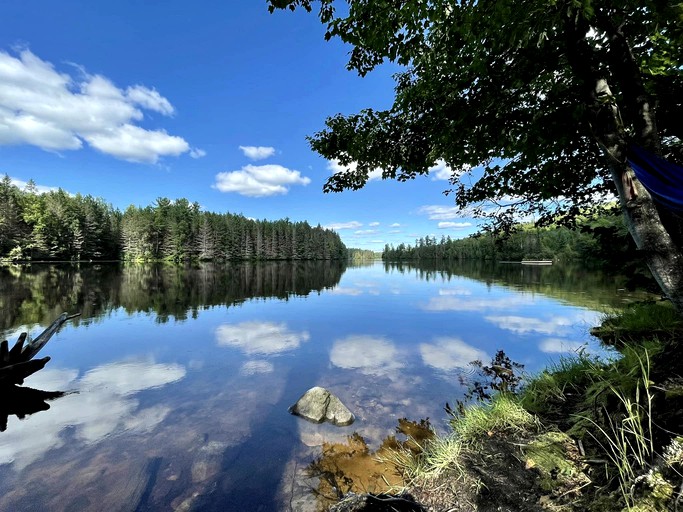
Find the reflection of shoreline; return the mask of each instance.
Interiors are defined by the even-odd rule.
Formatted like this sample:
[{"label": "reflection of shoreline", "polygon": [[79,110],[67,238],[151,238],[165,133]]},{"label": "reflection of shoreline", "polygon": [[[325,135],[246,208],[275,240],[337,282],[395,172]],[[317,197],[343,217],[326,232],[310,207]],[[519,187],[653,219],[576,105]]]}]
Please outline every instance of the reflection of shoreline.
[{"label": "reflection of shoreline", "polygon": [[[384,262],[385,272],[414,273],[422,280],[447,282],[458,279],[466,278],[488,286],[496,285],[515,291],[523,291],[540,294],[555,300],[561,300],[576,306],[597,310],[604,309],[605,305],[619,307],[626,303],[655,297],[644,290],[626,291],[624,287],[630,276],[611,275],[576,263],[534,266],[520,266],[500,264],[489,261],[473,260],[432,262],[428,261],[394,262]],[[605,290],[611,291],[606,295]]]},{"label": "reflection of shoreline", "polygon": [[57,311],[78,310],[82,316],[72,325],[86,324],[118,308],[123,308],[127,313],[154,312],[161,323],[172,319],[181,320],[198,315],[200,308],[210,306],[232,306],[253,298],[276,298],[286,300],[290,297],[307,295],[337,286],[347,266],[341,261],[268,261],[218,264],[204,263],[193,266],[181,266],[157,264],[35,265],[27,268],[11,269],[0,267],[0,295],[4,298],[3,315],[0,319],[0,331],[10,331],[20,325],[49,324]]}]

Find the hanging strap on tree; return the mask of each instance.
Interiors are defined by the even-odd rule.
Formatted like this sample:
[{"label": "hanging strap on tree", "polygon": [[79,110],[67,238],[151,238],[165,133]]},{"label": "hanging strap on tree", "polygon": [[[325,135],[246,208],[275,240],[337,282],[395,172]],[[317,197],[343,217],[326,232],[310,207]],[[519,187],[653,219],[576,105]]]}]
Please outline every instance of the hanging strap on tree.
[{"label": "hanging strap on tree", "polygon": [[672,211],[683,212],[683,167],[670,162],[636,145],[629,145],[628,155],[627,159],[638,179],[650,193],[655,201]]}]

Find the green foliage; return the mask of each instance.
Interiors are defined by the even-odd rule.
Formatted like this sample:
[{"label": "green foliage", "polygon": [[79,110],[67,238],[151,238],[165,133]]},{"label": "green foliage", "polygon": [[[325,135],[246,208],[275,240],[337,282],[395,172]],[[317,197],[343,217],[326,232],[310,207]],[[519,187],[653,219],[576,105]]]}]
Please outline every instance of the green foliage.
[{"label": "green foliage", "polygon": [[515,393],[523,378],[520,373],[523,369],[524,365],[513,361],[505,354],[503,350],[499,350],[488,365],[479,360],[476,360],[470,363],[484,380],[475,380],[470,384],[468,392],[464,395],[467,400],[474,398],[479,401],[490,400],[491,396],[490,392],[499,393]]},{"label": "green foliage", "polygon": [[476,444],[480,440],[497,432],[513,432],[520,433],[538,427],[537,420],[523,408],[515,397],[509,394],[501,393],[493,396],[490,401],[477,403],[467,406],[460,412],[454,414],[450,422],[453,432],[463,443]]},{"label": "green foliage", "polygon": [[[399,64],[393,105],[387,110],[366,109],[356,114],[328,117],[325,129],[309,138],[311,147],[327,159],[337,158],[344,167],[356,162],[356,170],[335,174],[325,185],[326,192],[364,187],[371,170],[382,167],[384,177],[404,181],[426,173],[441,158],[453,169],[452,188],[456,204],[508,225],[515,220],[509,209],[536,214],[536,218],[553,219],[557,211],[576,215],[594,208],[596,195],[614,190],[608,166],[594,141],[606,122],[605,107],[619,105],[624,137],[645,145],[660,146],[663,155],[681,161],[681,98],[683,91],[683,41],[680,4],[655,0],[589,1],[500,0],[485,2],[447,2],[440,0],[363,0],[351,1],[320,0],[319,18],[327,27],[326,38],[337,37],[351,46],[348,68],[364,75],[387,60]],[[657,106],[657,132],[643,129],[643,102]],[[301,7],[312,10],[312,0],[269,0],[269,10]],[[607,103],[591,94],[597,78],[608,78],[612,93]],[[487,200],[494,208],[481,206]]]},{"label": "green foliage", "polygon": [[651,333],[659,331],[674,331],[683,327],[683,320],[669,302],[643,302],[630,305],[624,309],[603,315],[601,322],[601,327],[628,332],[635,332],[640,333],[647,332]]},{"label": "green foliage", "polygon": [[328,259],[343,259],[347,257],[346,249],[339,236],[333,231],[311,226],[306,222],[292,222],[287,219],[272,222],[252,220],[241,215],[201,212],[198,203],[191,203],[186,199],[171,200],[159,197],[154,205],[143,208],[130,206],[123,214],[101,199],[82,195],[71,196],[61,189],[40,195],[30,182],[25,191],[19,190],[6,175],[0,183],[0,258],[35,260],[47,259],[71,261],[113,259],[136,261],[162,260],[176,262],[191,260],[259,260],[282,259],[293,260]]},{"label": "green foliage", "polygon": [[354,262],[371,262],[376,259],[377,255],[374,251],[370,250],[366,250],[354,248],[348,248],[347,251],[349,261]]},{"label": "green foliage", "polygon": [[95,321],[113,310],[121,308],[131,314],[139,312],[153,313],[157,322],[180,321],[197,316],[203,308],[230,307],[255,297],[270,297],[286,300],[293,296],[305,296],[337,285],[345,269],[345,261],[290,261],[205,263],[193,265],[181,265],[118,263],[86,264],[73,263],[56,265],[0,266],[0,303],[2,307],[0,318],[0,331],[21,325],[48,324],[63,311],[80,311],[81,317],[75,322],[88,322]]},{"label": "green foliage", "polygon": [[573,227],[556,224],[544,227],[537,227],[532,224],[517,224],[508,233],[483,231],[466,238],[453,240],[444,236],[439,242],[434,238],[422,238],[417,240],[414,246],[401,244],[397,247],[386,245],[381,257],[387,261],[418,260],[481,260],[504,261],[541,260],[593,262],[606,269],[619,270],[624,273],[641,276],[647,272],[641,255],[636,251],[636,247],[625,226],[621,215],[605,212],[602,217],[595,219],[578,219]]}]

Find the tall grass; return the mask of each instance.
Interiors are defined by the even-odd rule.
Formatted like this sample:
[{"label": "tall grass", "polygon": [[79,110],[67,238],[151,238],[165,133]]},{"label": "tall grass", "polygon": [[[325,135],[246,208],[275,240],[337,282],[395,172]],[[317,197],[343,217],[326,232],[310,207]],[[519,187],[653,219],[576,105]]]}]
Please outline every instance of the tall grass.
[{"label": "tall grass", "polygon": [[638,358],[639,376],[632,396],[611,384],[608,385],[610,391],[619,401],[622,411],[615,414],[605,409],[606,424],[602,424],[592,417],[585,417],[597,430],[600,435],[589,433],[602,449],[613,467],[607,466],[608,473],[616,473],[619,483],[619,487],[628,509],[634,505],[633,486],[639,473],[652,464],[655,451],[653,441],[652,398],[650,375],[650,358],[646,349]]}]

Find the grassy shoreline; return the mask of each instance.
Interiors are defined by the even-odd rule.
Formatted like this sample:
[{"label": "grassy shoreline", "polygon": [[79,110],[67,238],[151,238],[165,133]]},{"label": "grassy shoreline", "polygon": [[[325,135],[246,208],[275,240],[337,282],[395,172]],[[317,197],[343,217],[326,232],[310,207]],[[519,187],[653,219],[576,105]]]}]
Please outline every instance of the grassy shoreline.
[{"label": "grassy shoreline", "polygon": [[[446,406],[450,416],[450,431],[444,435],[422,433],[418,440],[404,429],[407,440],[376,456],[380,464],[393,466],[402,483],[383,490],[413,503],[396,510],[461,511],[519,511],[662,512],[683,510],[683,371],[679,367],[683,322],[664,302],[634,305],[617,314],[606,315],[600,327],[592,332],[616,347],[621,357],[603,361],[582,351],[558,361],[535,376],[521,378],[520,368],[501,353],[488,365],[478,364],[482,380],[472,385],[469,403],[460,402],[453,408]],[[349,503],[358,497],[354,494],[331,508],[335,511],[379,510],[383,508],[355,508]]]}]

